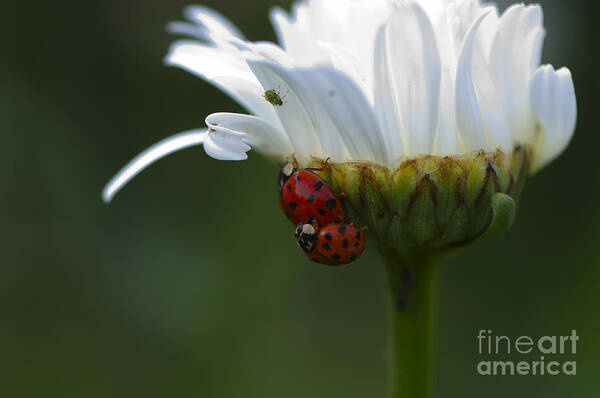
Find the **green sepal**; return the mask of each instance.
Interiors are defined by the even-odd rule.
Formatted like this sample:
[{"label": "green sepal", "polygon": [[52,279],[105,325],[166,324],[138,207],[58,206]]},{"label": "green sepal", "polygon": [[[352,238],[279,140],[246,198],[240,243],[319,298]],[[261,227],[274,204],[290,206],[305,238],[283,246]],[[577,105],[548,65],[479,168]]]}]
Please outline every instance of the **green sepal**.
[{"label": "green sepal", "polygon": [[516,214],[516,204],[514,199],[510,196],[501,192],[493,194],[490,201],[490,205],[493,211],[492,219],[486,231],[482,234],[481,238],[486,240],[498,238],[507,232],[511,228],[514,223]]},{"label": "green sepal", "polygon": [[313,167],[335,193],[339,195],[346,214],[346,222],[368,228],[369,240],[374,240],[382,250],[391,250],[408,261],[425,253],[448,254],[482,238],[493,238],[501,235],[511,227],[514,221],[516,204],[528,174],[530,159],[530,147],[516,145],[512,152],[505,153],[499,150],[488,152],[479,151],[455,156],[420,156],[404,160],[394,168],[387,168],[371,162],[349,162],[337,163],[313,157],[307,165],[297,165],[301,167]]}]

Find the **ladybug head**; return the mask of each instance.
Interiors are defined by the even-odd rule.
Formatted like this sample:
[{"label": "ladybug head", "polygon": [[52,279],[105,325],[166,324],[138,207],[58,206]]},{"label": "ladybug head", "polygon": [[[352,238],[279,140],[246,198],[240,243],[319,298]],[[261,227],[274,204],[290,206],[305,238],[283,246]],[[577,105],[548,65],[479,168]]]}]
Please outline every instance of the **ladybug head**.
[{"label": "ladybug head", "polygon": [[291,162],[288,162],[284,164],[280,170],[279,175],[279,187],[282,188],[284,184],[288,181],[291,176],[296,170],[294,166]]},{"label": "ladybug head", "polygon": [[307,253],[313,252],[316,246],[318,237],[318,232],[315,226],[308,224],[299,224],[295,232],[295,237],[300,248]]}]

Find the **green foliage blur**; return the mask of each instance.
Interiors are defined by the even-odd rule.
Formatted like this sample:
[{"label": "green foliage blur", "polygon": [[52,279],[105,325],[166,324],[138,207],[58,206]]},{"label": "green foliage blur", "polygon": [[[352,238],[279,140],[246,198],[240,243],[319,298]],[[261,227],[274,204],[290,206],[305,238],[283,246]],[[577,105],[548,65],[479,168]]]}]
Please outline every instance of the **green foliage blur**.
[{"label": "green foliage blur", "polygon": [[[50,2],[6,0],[2,6],[0,79],[0,397],[384,397],[385,388],[385,346],[384,277],[377,253],[370,249],[359,262],[341,269],[328,269],[306,261],[292,240],[292,227],[277,208],[276,166],[254,153],[243,163],[219,162],[208,157],[199,147],[165,158],[134,179],[108,206],[100,201],[101,188],[116,171],[139,152],[167,135],[204,125],[204,116],[216,111],[243,111],[239,106],[213,86],[181,70],[163,66],[162,59],[174,38],[164,30],[166,22],[180,19],[186,0],[99,0]],[[574,140],[563,156],[527,184],[513,230],[500,240],[471,248],[447,263],[440,298],[438,397],[595,397],[600,387],[597,362],[600,355],[600,210],[599,126],[600,84],[597,73],[599,25],[590,0],[544,1],[547,32],[544,62],[571,67],[579,105],[579,121]],[[577,376],[484,377],[476,374],[478,332],[481,328],[511,336],[568,335],[572,329],[578,330]],[[252,40],[275,40],[267,15],[272,1],[210,0],[203,2],[228,16]],[[290,1],[277,1],[287,9]]]}]

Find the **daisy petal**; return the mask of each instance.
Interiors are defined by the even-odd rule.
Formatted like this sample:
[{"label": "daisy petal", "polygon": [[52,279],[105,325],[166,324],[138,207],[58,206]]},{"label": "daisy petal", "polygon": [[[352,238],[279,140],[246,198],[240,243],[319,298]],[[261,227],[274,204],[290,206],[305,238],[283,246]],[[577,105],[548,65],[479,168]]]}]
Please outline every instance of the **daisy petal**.
[{"label": "daisy petal", "polygon": [[321,100],[317,92],[321,83],[318,77],[318,72],[316,69],[312,70],[296,69],[292,70],[284,68],[272,63],[265,62],[261,65],[272,75],[284,82],[287,88],[285,92],[287,103],[277,108],[283,112],[286,107],[291,105],[288,100],[292,98],[297,99],[297,105],[301,107],[306,114],[308,123],[314,128],[315,133],[318,137],[323,152],[334,161],[345,161],[347,152],[346,148],[341,139],[338,130],[326,108],[321,105]]},{"label": "daisy petal", "polygon": [[102,193],[103,200],[107,203],[111,201],[115,194],[125,185],[139,173],[147,167],[158,160],[174,152],[193,146],[202,144],[207,136],[206,130],[190,130],[192,131],[183,132],[167,138],[155,144],[140,154],[132,160],[113,177],[105,187]]},{"label": "daisy petal", "polygon": [[380,161],[387,165],[387,152],[384,140],[380,131],[379,124],[369,103],[361,91],[352,80],[344,75],[328,67],[318,67],[307,69],[289,69],[267,62],[263,66],[281,78],[296,95],[304,106],[319,136],[324,152],[335,161],[344,160],[346,147],[352,160]]},{"label": "daisy petal", "polygon": [[278,124],[278,119],[272,106],[261,97],[264,91],[260,84],[248,66],[242,55],[236,51],[226,51],[221,48],[207,46],[196,42],[182,40],[174,43],[165,59],[165,64],[179,67],[204,79],[215,85],[228,94],[248,111],[272,122]]},{"label": "daisy petal", "polygon": [[252,147],[266,154],[283,160],[283,154],[288,155],[293,153],[293,149],[285,132],[273,125],[267,121],[254,116],[231,113],[213,113],[206,118],[207,125],[212,129],[223,128],[233,132],[242,133],[243,141]]},{"label": "daisy petal", "polygon": [[274,7],[270,10],[269,17],[274,30],[277,37],[277,41],[284,50],[286,49],[285,41],[287,36],[289,35],[290,26],[290,22],[287,14],[284,10],[279,7]]},{"label": "daisy petal", "polygon": [[528,86],[531,79],[540,62],[542,44],[545,34],[543,23],[542,8],[538,5],[526,6],[520,4],[509,7],[501,17],[491,50],[489,64],[494,83],[507,116],[513,140],[529,142],[533,140],[533,119],[530,111]]},{"label": "daisy petal", "polygon": [[465,40],[457,71],[456,84],[456,120],[459,131],[467,150],[471,151],[483,149],[485,150],[489,149],[480,109],[473,82],[472,69],[472,54],[474,41],[477,30],[485,15],[482,15],[473,25]]},{"label": "daisy petal", "polygon": [[317,106],[325,110],[336,127],[339,134],[353,159],[362,160],[379,161],[383,164],[389,164],[385,140],[380,130],[380,126],[366,97],[352,80],[344,75],[327,67],[321,67],[314,70],[306,70],[299,75],[308,78],[312,75],[319,84],[310,90],[314,100],[318,99]]},{"label": "daisy petal", "polygon": [[247,159],[247,152],[252,148],[243,141],[246,136],[246,133],[236,131],[223,126],[211,125],[209,129],[203,145],[206,153],[213,158],[217,160],[234,161],[241,161]]},{"label": "daisy petal", "polygon": [[183,22],[173,22],[168,24],[166,29],[170,33],[175,34],[192,37],[201,40],[206,41],[210,41],[210,38],[207,33],[205,28],[200,26],[189,23]]},{"label": "daisy petal", "polygon": [[490,145],[506,152],[513,150],[513,140],[507,116],[504,110],[500,96],[495,86],[488,66],[485,43],[490,33],[485,31],[485,27],[491,20],[492,24],[498,19],[494,8],[491,8],[491,12],[488,12],[484,20],[478,28],[473,47],[472,60],[472,76],[484,124],[488,137]]},{"label": "daisy petal", "polygon": [[[367,93],[367,74],[362,60],[353,52],[343,46],[330,43],[318,42],[319,46],[326,49],[330,58],[331,66],[338,71],[345,74],[353,80],[356,85],[360,87],[362,92],[372,97],[372,91]],[[370,101],[373,98],[369,98]]]},{"label": "daisy petal", "polygon": [[243,34],[226,18],[217,12],[207,7],[195,5],[186,8],[184,13],[185,13],[186,18],[199,24],[202,29],[204,29],[209,37],[218,38],[226,38],[230,36],[244,40]]},{"label": "daisy petal", "polygon": [[381,123],[382,131],[386,138],[386,143],[388,158],[392,163],[406,155],[403,137],[403,129],[401,121],[400,108],[392,87],[389,83],[392,76],[389,63],[388,54],[386,47],[386,40],[385,27],[383,26],[379,31],[376,38],[375,57],[374,67],[375,85],[374,90],[376,94],[374,100],[375,111]]},{"label": "daisy petal", "polygon": [[260,99],[273,109],[281,121],[281,125],[285,126],[288,136],[296,155],[301,162],[307,161],[311,156],[323,156],[323,151],[320,140],[305,104],[299,97],[297,92],[291,87],[289,83],[276,73],[268,66],[272,63],[254,58],[247,60],[248,64],[262,85],[263,91],[274,90],[278,92],[284,104],[280,106],[274,106],[270,104],[263,98]]},{"label": "daisy petal", "polygon": [[432,154],[439,156],[446,156],[453,155],[458,153],[458,139],[456,125],[455,98],[455,78],[454,71],[449,68],[444,68],[442,72],[439,119],[435,138],[435,142]]},{"label": "daisy petal", "polygon": [[394,2],[392,14],[386,25],[387,43],[389,53],[390,67],[393,72],[391,83],[401,106],[402,116],[402,121],[408,137],[408,151],[410,155],[428,154],[432,151],[434,135],[437,128],[440,92],[441,64],[439,52],[434,32],[431,23],[422,8],[416,2]]},{"label": "daisy petal", "polygon": [[532,79],[530,86],[530,96],[533,112],[540,126],[537,144],[536,159],[534,160],[533,171],[537,171],[559,155],[567,147],[575,130],[577,115],[575,92],[571,74],[567,68],[562,68],[556,71],[551,65],[546,65],[539,68]]}]

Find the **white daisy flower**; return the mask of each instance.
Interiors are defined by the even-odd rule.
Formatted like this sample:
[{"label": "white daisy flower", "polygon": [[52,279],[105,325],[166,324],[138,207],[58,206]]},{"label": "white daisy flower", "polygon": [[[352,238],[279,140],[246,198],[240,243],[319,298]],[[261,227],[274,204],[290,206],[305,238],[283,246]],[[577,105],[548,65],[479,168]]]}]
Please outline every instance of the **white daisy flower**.
[{"label": "white daisy flower", "polygon": [[295,4],[290,15],[277,7],[271,11],[271,18],[280,44],[247,41],[232,23],[210,9],[196,6],[187,8],[185,15],[189,21],[169,24],[169,31],[190,37],[173,44],[166,58],[166,64],[180,67],[216,85],[237,101],[251,114],[213,113],[206,118],[207,128],[179,134],[158,143],[130,162],[105,188],[102,196],[106,202],[135,175],[154,161],[180,149],[202,144],[207,154],[219,160],[245,160],[249,150],[254,149],[280,162],[293,154],[301,166],[312,158],[329,159],[335,163],[354,161],[371,162],[393,170],[405,160],[423,155],[443,156],[467,154],[476,151],[511,153],[516,145],[530,147],[532,160],[531,171],[535,172],[559,155],[569,143],[576,124],[576,102],[570,70],[540,64],[544,32],[541,6],[513,5],[500,16],[495,6],[482,4],[477,0],[306,0]]},{"label": "white daisy flower", "polygon": [[[573,83],[569,69],[540,64],[544,30],[540,6],[513,5],[500,16],[495,6],[470,0],[307,0],[296,3],[290,15],[277,7],[270,14],[280,44],[247,41],[229,20],[204,7],[189,7],[185,13],[190,22],[169,24],[170,31],[190,37],[172,44],[165,63],[180,67],[214,84],[234,98],[251,114],[213,113],[206,118],[207,128],[181,133],[154,145],[128,164],[104,189],[103,198],[107,202],[132,178],[151,163],[175,151],[202,143],[207,154],[219,160],[244,160],[251,148],[277,161],[294,160],[297,167],[311,167],[341,199],[346,222],[368,228],[369,240],[374,239],[387,268],[389,289],[390,397],[432,397],[435,295],[439,263],[473,241],[500,236],[514,223],[518,198],[528,176],[552,161],[567,147],[575,128],[577,111]],[[281,209],[294,211],[298,207],[283,202],[283,192],[280,196]]]}]

